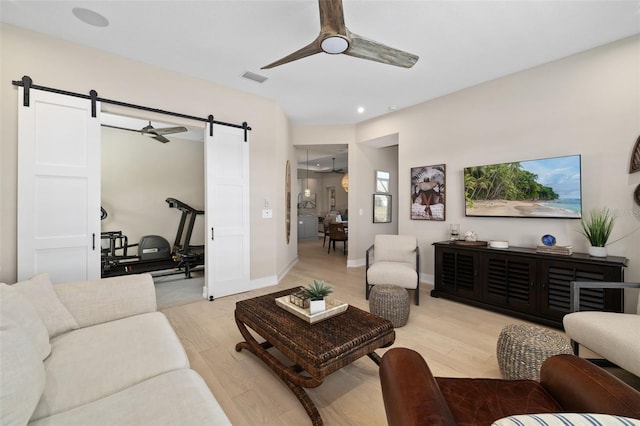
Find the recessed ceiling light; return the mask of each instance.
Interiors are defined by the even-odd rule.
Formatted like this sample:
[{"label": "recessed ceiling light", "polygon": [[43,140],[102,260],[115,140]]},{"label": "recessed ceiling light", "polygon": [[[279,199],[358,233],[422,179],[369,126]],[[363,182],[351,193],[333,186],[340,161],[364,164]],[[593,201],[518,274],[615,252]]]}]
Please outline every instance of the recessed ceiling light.
[{"label": "recessed ceiling light", "polygon": [[394,111],[398,108],[397,105],[390,105],[389,107],[388,105],[388,110],[393,111]]},{"label": "recessed ceiling light", "polygon": [[365,108],[361,106],[362,107],[358,107],[357,110],[358,113],[361,114],[365,112]]},{"label": "recessed ceiling light", "polygon": [[105,17],[100,14],[89,9],[77,7],[72,9],[72,12],[78,19],[87,24],[98,27],[105,27],[109,25],[109,21]]}]

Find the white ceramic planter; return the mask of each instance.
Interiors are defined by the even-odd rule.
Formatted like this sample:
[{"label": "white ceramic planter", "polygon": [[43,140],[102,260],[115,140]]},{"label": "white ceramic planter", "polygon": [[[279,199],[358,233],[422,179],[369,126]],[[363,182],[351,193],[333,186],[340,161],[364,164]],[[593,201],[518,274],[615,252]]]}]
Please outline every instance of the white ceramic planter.
[{"label": "white ceramic planter", "polygon": [[325,299],[320,299],[322,300],[310,300],[310,313],[311,315],[325,311],[326,308]]},{"label": "white ceramic planter", "polygon": [[607,257],[607,249],[606,247],[602,247],[590,246],[588,250],[589,255],[595,257]]}]

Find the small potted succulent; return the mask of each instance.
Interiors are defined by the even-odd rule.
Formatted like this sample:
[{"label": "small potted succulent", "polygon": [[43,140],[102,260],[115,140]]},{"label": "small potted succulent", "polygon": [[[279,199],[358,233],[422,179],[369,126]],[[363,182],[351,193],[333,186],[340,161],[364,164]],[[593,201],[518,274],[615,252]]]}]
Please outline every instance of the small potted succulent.
[{"label": "small potted succulent", "polygon": [[601,209],[593,209],[587,218],[582,218],[581,223],[582,228],[581,233],[587,238],[591,245],[589,249],[589,255],[596,257],[607,257],[607,252],[606,245],[612,231],[615,219],[614,217],[608,208],[603,208]]},{"label": "small potted succulent", "polygon": [[309,307],[311,315],[324,311],[326,309],[325,298],[327,295],[333,292],[331,286],[326,285],[324,281],[320,281],[314,280],[313,284],[308,285],[303,291],[305,297],[307,297],[310,301]]}]

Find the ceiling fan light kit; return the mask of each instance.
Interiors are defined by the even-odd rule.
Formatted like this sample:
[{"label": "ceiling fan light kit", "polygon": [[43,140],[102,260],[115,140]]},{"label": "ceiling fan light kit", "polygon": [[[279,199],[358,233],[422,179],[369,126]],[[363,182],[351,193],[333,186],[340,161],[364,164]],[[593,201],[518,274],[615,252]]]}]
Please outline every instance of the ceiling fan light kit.
[{"label": "ceiling fan light kit", "polygon": [[310,56],[318,53],[343,54],[359,58],[406,68],[412,67],[420,57],[416,55],[395,49],[351,32],[345,25],[342,0],[318,0],[319,6],[321,30],[315,40],[302,48],[272,63],[262,67],[261,69],[268,69]]},{"label": "ceiling fan light kit", "polygon": [[345,52],[349,48],[349,44],[346,38],[337,35],[335,36],[330,36],[322,40],[321,45],[322,50],[326,53],[331,54],[339,54]]}]

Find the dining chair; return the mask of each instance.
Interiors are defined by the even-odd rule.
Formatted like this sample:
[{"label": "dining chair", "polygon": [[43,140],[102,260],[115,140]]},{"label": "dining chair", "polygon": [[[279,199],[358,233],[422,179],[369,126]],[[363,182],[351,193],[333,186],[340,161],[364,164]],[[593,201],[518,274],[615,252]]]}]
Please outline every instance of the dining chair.
[{"label": "dining chair", "polygon": [[336,221],[336,215],[330,214],[329,214],[324,217],[323,224],[324,235],[323,242],[323,247],[324,249],[327,238],[329,238],[329,227],[330,223],[335,223]]},{"label": "dining chair", "polygon": [[345,229],[345,225],[342,223],[329,223],[329,238],[328,253],[330,253],[331,247],[333,242],[333,248],[335,253],[335,241],[342,241],[344,245],[343,246],[343,252],[346,256],[347,252],[347,245],[348,235]]}]

